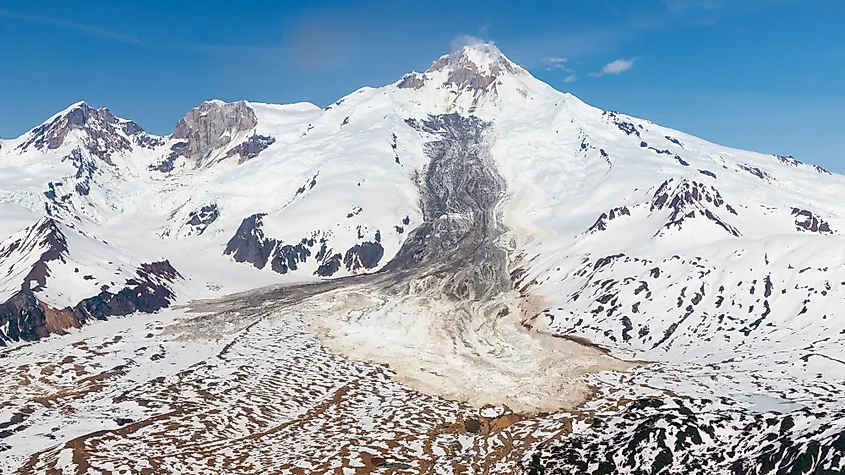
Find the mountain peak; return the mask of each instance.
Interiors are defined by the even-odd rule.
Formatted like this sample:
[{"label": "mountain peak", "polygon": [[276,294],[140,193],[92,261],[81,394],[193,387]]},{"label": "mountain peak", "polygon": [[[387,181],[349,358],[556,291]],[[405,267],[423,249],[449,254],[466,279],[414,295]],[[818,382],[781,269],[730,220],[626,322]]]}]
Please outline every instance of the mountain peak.
[{"label": "mountain peak", "polygon": [[463,47],[434,61],[424,73],[412,73],[405,75],[397,85],[403,89],[419,89],[432,81],[437,87],[444,86],[456,92],[470,91],[474,95],[480,92],[496,91],[496,83],[501,83],[501,79],[507,76],[531,76],[528,72],[508,59],[493,43],[474,42]]},{"label": "mountain peak", "polygon": [[475,42],[464,46],[457,50],[449,54],[442,56],[430,66],[428,72],[437,71],[450,67],[465,67],[470,64],[475,66],[478,70],[491,72],[496,69],[501,69],[510,71],[515,73],[518,68],[516,64],[510,61],[492,42],[488,43]]},{"label": "mountain peak", "polygon": [[505,74],[519,74],[525,71],[511,61],[492,43],[474,43],[463,47],[452,53],[441,57],[433,63],[426,73],[448,72],[446,83],[462,88],[483,89],[493,83],[496,79]]}]

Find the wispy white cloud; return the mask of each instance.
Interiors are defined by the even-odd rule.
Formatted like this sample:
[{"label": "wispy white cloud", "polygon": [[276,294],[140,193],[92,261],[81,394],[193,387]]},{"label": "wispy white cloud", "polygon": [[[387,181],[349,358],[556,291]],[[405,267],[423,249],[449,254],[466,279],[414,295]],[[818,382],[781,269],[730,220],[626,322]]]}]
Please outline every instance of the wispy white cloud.
[{"label": "wispy white cloud", "polygon": [[492,41],[486,40],[476,36],[470,35],[459,35],[450,42],[450,51],[457,51],[465,46],[478,46],[484,44],[494,44]]},{"label": "wispy white cloud", "polygon": [[543,61],[546,65],[546,70],[558,69],[567,72],[572,72],[574,71],[565,65],[568,63],[568,59],[563,57],[548,57],[543,59]]},{"label": "wispy white cloud", "polygon": [[147,44],[144,40],[134,35],[102,28],[92,25],[72,21],[54,17],[32,14],[28,14],[0,9],[0,17],[32,23],[38,23],[77,31],[84,34],[129,44],[142,45]]},{"label": "wispy white cloud", "polygon": [[577,81],[578,78],[576,74],[571,74],[567,76],[563,79],[564,84],[565,83],[572,83],[576,81]]},{"label": "wispy white cloud", "polygon": [[590,73],[590,77],[599,77],[607,75],[617,75],[632,68],[635,61],[635,57],[630,59],[617,59],[607,64],[598,72]]}]

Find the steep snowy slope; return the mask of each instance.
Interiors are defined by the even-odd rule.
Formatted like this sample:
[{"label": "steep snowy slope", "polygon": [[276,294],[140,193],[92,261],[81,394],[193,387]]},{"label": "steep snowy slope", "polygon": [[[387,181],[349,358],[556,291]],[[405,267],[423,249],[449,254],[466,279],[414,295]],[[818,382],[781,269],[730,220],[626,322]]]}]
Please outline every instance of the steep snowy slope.
[{"label": "steep snowy slope", "polygon": [[[186,471],[202,458],[214,472],[371,470],[393,458],[422,473],[687,473],[836,473],[845,459],[839,395],[845,388],[845,326],[836,312],[845,295],[844,178],[793,158],[731,149],[637,118],[595,108],[538,80],[491,45],[468,46],[381,88],[361,88],[327,107],[208,101],[189,112],[165,138],[147,134],[137,124],[79,102],[17,139],[0,141],[0,231],[9,236],[0,246],[0,322],[6,344],[64,332],[93,318],[156,311],[172,303],[243,291],[249,292],[195,306],[206,314],[191,318],[167,311],[148,324],[127,322],[114,349],[108,364],[161,347],[147,359],[135,358],[104,376],[108,390],[83,404],[93,414],[114,401],[138,423],[79,431],[73,423],[52,428],[53,408],[8,402],[9,451],[32,471],[71,466],[70,453],[113,470],[131,453],[137,462],[125,470]],[[5,381],[34,377],[28,361],[55,359],[62,351],[49,339],[14,357],[19,367]],[[407,439],[395,448],[376,444],[397,421]],[[61,401],[68,390],[49,372],[43,384]],[[146,375],[170,353],[167,381]],[[30,437],[49,428],[65,445]],[[272,448],[297,439],[286,456]],[[391,420],[396,398],[407,401]]]}]

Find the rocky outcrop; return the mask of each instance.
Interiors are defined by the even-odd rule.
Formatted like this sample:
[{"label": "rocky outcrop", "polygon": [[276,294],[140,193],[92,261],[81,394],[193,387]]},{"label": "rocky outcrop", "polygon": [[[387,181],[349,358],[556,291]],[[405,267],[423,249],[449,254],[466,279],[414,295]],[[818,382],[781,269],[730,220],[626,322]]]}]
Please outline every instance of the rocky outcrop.
[{"label": "rocky outcrop", "polygon": [[[509,61],[492,44],[474,48],[466,47],[449,55],[443,56],[433,63],[425,73],[411,73],[404,76],[397,85],[400,89],[419,89],[433,79],[435,73],[446,71],[448,73],[442,85],[462,91],[469,91],[476,94],[489,89],[494,90],[498,80],[502,75],[507,73],[516,75],[522,74],[523,70]],[[480,54],[486,56],[486,59],[480,62],[470,54]]]},{"label": "rocky outcrop", "polygon": [[640,133],[637,128],[633,123],[626,121],[618,115],[618,113],[614,111],[604,111],[601,116],[614,125],[621,131],[630,136],[634,136],[640,139]]},{"label": "rocky outcrop", "polygon": [[185,227],[190,228],[186,235],[201,235],[207,228],[209,226],[216,221],[219,216],[219,210],[216,204],[210,204],[201,207],[199,210],[190,212],[188,221],[185,223]]},{"label": "rocky outcrop", "polygon": [[245,102],[225,103],[217,100],[204,103],[190,111],[185,117],[178,122],[171,138],[177,140],[184,140],[187,146],[184,151],[186,156],[192,160],[194,167],[202,167],[214,151],[229,145],[235,134],[251,130],[257,125],[258,121],[254,111]]},{"label": "rocky outcrop", "polygon": [[24,152],[31,149],[42,150],[54,150],[62,146],[70,132],[75,130],[84,131],[82,142],[85,149],[93,156],[112,166],[115,165],[111,158],[115,154],[131,151],[133,142],[141,147],[152,148],[163,143],[161,139],[147,134],[137,123],[120,119],[115,116],[106,108],[94,109],[84,102],[80,102],[64,114],[32,130],[27,139],[16,148]]},{"label": "rocky outcrop", "polygon": [[110,316],[125,316],[136,312],[147,313],[152,313],[167,307],[175,299],[175,295],[169,285],[182,277],[167,260],[150,263],[143,263],[136,271],[137,278],[127,280],[124,288],[115,293],[104,290],[97,295],[86,299],[82,301],[73,308],[74,314],[81,318],[81,324],[90,319],[103,320]]},{"label": "rocky outcrop", "polygon": [[807,232],[821,234],[834,234],[834,230],[832,230],[828,222],[817,216],[809,210],[797,208],[793,208],[791,213],[795,220],[796,231]]},{"label": "rocky outcrop", "polygon": [[[71,328],[79,328],[91,319],[104,319],[110,316],[125,315],[137,311],[149,313],[167,307],[175,296],[169,285],[182,277],[167,261],[163,261],[140,265],[123,284],[111,285],[112,291],[105,284],[98,294],[82,300],[72,307],[53,308],[38,297],[57,282],[56,278],[57,268],[67,264],[72,257],[65,232],[68,228],[52,218],[43,218],[0,245],[0,263],[3,267],[6,280],[3,284],[6,289],[19,285],[19,290],[6,298],[0,306],[0,346],[6,341],[33,341],[51,334],[62,333]],[[94,278],[90,276],[81,276],[77,268],[74,274],[84,281]],[[12,279],[18,279],[21,274],[23,278],[17,283]]]},{"label": "rocky outcrop", "polygon": [[[21,232],[16,239],[6,241],[0,248],[0,262],[11,259],[17,262],[25,261],[25,256],[32,254],[40,255],[25,275],[21,285],[28,290],[41,291],[46,284],[46,280],[49,275],[48,263],[54,261],[63,261],[68,255],[67,241],[57,222],[50,218],[44,218]],[[10,274],[21,273],[22,269],[18,269],[13,265],[8,267]]]},{"label": "rocky outcrop", "polygon": [[589,234],[607,230],[608,223],[622,216],[631,216],[630,210],[626,205],[621,207],[614,208],[606,212],[601,214],[597,220],[585,233]]},{"label": "rocky outcrop", "polygon": [[250,216],[244,219],[234,235],[229,241],[224,251],[224,255],[231,255],[236,262],[249,263],[259,269],[263,269],[267,262],[276,243],[274,239],[268,239],[264,234],[262,228],[262,218],[267,214],[259,213]]},{"label": "rocky outcrop", "polygon": [[[70,328],[78,328],[92,320],[104,320],[112,316],[122,316],[137,312],[152,313],[167,307],[175,300],[175,294],[169,285],[182,277],[167,260],[145,264],[136,269],[136,277],[125,282],[124,287],[115,293],[105,290],[94,296],[84,299],[74,306],[60,309],[53,308],[39,300],[37,296],[40,287],[30,288],[30,275],[25,280],[20,290],[0,306],[0,346],[5,346],[8,342],[33,341],[43,338],[51,334],[61,334]],[[38,281],[40,275],[33,275],[32,279]]]},{"label": "rocky outcrop", "polygon": [[707,219],[714,223],[735,237],[741,236],[741,232],[717,215],[715,210],[722,209],[733,215],[737,215],[736,209],[726,202],[716,188],[694,181],[682,180],[677,185],[673,186],[674,179],[669,179],[662,183],[652,197],[650,208],[651,212],[667,209],[671,211],[667,221],[662,230],[658,231],[655,236],[661,235],[662,231],[674,228],[682,229],[686,221],[699,217]]},{"label": "rocky outcrop", "polygon": [[845,428],[841,422],[845,416],[840,409],[831,414],[826,411],[806,409],[783,415],[779,412],[755,413],[739,407],[725,408],[710,400],[657,397],[637,399],[627,403],[622,411],[584,421],[584,429],[552,443],[542,445],[526,462],[525,473],[550,475],[601,474],[629,473],[634,474],[680,474],[684,473],[749,475],[756,474],[828,474],[841,473],[841,462],[845,457]]},{"label": "rocky outcrop", "polygon": [[803,163],[790,155],[775,155],[776,159],[781,163],[788,166],[797,167]]},{"label": "rocky outcrop", "polygon": [[[272,271],[282,274],[299,270],[299,265],[308,261],[312,256],[314,247],[319,243],[319,247],[314,258],[317,263],[317,268],[313,275],[324,277],[331,277],[342,268],[352,273],[374,269],[378,266],[384,255],[384,249],[381,244],[381,232],[376,230],[374,241],[362,241],[352,246],[343,254],[335,252],[330,246],[327,236],[320,231],[313,232],[311,236],[303,238],[295,244],[286,244],[281,240],[265,236],[262,227],[264,214],[255,214],[244,219],[236,233],[227,244],[224,254],[232,256],[236,262],[248,263],[259,269],[263,269],[269,260]],[[362,230],[360,228],[358,238],[363,240]]]},{"label": "rocky outcrop", "polygon": [[749,165],[743,164],[739,164],[738,168],[749,173],[754,176],[763,180],[771,181],[772,177],[766,172],[756,167],[753,167]]},{"label": "rocky outcrop", "polygon": [[226,154],[226,158],[234,156],[238,156],[238,163],[240,164],[258,156],[260,152],[262,152],[275,142],[275,138],[268,136],[253,134],[250,138],[233,148]]}]

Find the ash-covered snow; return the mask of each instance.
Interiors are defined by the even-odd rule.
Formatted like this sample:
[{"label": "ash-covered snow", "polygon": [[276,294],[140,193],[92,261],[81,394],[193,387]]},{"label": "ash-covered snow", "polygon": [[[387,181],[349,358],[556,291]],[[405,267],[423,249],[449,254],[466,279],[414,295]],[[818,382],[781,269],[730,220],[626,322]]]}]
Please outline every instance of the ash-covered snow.
[{"label": "ash-covered snow", "polygon": [[[20,137],[0,141],[0,211],[2,296],[9,299],[26,282],[40,303],[56,309],[74,306],[106,287],[116,291],[137,277],[142,264],[167,260],[182,277],[166,282],[176,304],[284,283],[288,288],[244,293],[213,319],[190,319],[190,342],[180,348],[162,327],[186,320],[180,311],[110,320],[34,343],[1,372],[11,398],[0,414],[0,437],[13,427],[10,469],[31,460],[39,467],[73,467],[81,450],[93,451],[95,468],[120,466],[121,453],[145,454],[143,432],[179,425],[182,432],[155,436],[188,454],[202,430],[165,411],[208,399],[222,405],[227,393],[208,396],[206,381],[259,377],[277,370],[262,367],[255,375],[235,364],[210,363],[230,338],[243,361],[288,338],[305,348],[284,347],[291,365],[313,358],[351,386],[342,391],[325,380],[318,399],[285,410],[286,421],[341,422],[385,439],[379,409],[408,386],[386,382],[390,376],[429,395],[401,396],[419,405],[398,416],[414,434],[460,434],[446,444],[411,435],[396,461],[455,456],[433,473],[480,469],[474,457],[496,459],[500,451],[521,451],[518,460],[500,459],[503,474],[546,467],[549,473],[638,473],[656,466],[681,474],[686,462],[710,473],[760,473],[781,468],[792,473],[835,473],[842,461],[841,395],[845,378],[845,325],[838,310],[845,295],[844,178],[791,157],[731,149],[625,114],[597,109],[538,80],[491,45],[473,45],[436,60],[429,69],[380,88],[361,88],[323,110],[315,105],[206,102],[186,115],[170,136],[158,137],[107,110],[76,103]],[[349,458],[331,470],[394,462],[390,449],[338,433],[327,439],[306,431],[290,449],[297,459],[272,466],[272,416],[246,414],[232,434],[255,437],[255,455],[229,445],[224,415],[202,413],[219,431],[201,435],[211,461],[236,451],[245,465],[209,467],[209,471],[261,472],[262,468],[323,467],[332,454],[309,460],[315,449],[303,436],[344,447]],[[453,194],[457,172],[430,173],[439,132],[426,122],[484,123],[483,133],[458,140],[452,151],[484,159],[463,176],[493,176],[501,192],[489,206],[449,198],[488,196],[470,187]],[[61,399],[70,412],[87,408],[89,417],[38,409],[27,424],[7,422],[85,377],[121,363],[129,366],[103,377],[109,395],[127,394],[120,416],[150,423],[121,432],[106,417],[107,399]],[[459,406],[437,396],[500,407],[493,395],[508,392],[505,402],[552,411],[551,415],[527,415],[512,427],[526,439],[488,438],[513,413],[483,410],[486,428],[468,437],[450,412]],[[62,380],[32,371],[76,351],[61,348],[91,336],[107,342],[103,331],[125,339],[98,369],[61,363]],[[641,361],[628,373],[585,374],[632,364],[583,364],[552,341],[596,344],[618,358]],[[261,305],[291,306],[285,292],[312,298],[283,318],[284,328],[269,328]],[[384,282],[408,282],[417,262],[429,270],[408,293],[418,300],[395,298]],[[195,393],[159,388],[160,354],[175,358],[165,373]],[[558,381],[574,381],[574,400],[543,400],[542,394],[565,394],[546,387]],[[485,258],[467,258],[466,243],[437,240],[460,235],[474,236]],[[329,348],[366,363],[345,363],[304,333],[308,324]],[[64,240],[57,259],[42,259],[57,228]],[[66,443],[101,430],[110,435],[87,448]],[[495,282],[470,306],[464,285]],[[160,455],[150,462],[177,471],[194,465]],[[355,373],[380,380],[372,395],[352,381]],[[501,303],[524,314],[477,316]],[[301,285],[328,281],[329,299]],[[29,275],[40,260],[48,261],[43,283]],[[433,410],[439,422],[407,415],[426,408]],[[547,372],[566,357],[573,364],[551,378]],[[577,412],[556,412],[588,400]],[[261,393],[272,413],[273,392]],[[47,221],[50,229],[26,239]],[[168,402],[144,400],[145,391]],[[350,281],[359,293],[342,294]],[[393,374],[382,373],[379,364],[390,364]]]}]

